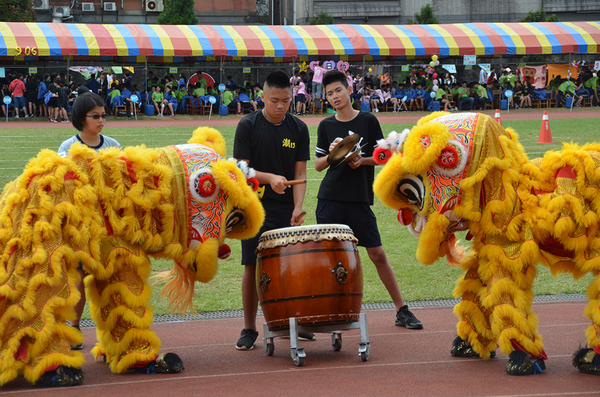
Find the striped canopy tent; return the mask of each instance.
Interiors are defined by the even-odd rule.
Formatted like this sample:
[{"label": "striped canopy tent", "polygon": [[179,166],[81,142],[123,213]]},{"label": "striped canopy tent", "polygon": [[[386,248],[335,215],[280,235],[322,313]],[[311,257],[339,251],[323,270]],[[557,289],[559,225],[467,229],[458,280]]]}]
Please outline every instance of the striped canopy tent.
[{"label": "striped canopy tent", "polygon": [[14,23],[0,22],[0,57],[114,56],[137,57],[297,57],[322,55],[327,56],[395,56],[409,58],[436,54],[442,57],[469,55],[486,56],[549,54],[596,54],[600,40],[600,22],[534,23],[481,23],[422,25],[333,25],[269,26],[167,25],[44,23]]}]

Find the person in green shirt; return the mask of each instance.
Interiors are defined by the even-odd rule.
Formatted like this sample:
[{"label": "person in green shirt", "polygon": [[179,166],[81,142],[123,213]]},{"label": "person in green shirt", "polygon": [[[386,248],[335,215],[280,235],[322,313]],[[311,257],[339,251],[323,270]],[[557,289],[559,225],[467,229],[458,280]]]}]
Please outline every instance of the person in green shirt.
[{"label": "person in green shirt", "polygon": [[113,101],[115,97],[120,97],[121,95],[121,93],[116,83],[112,83],[111,87],[111,91],[108,93],[109,103],[111,106],[111,108],[114,112],[115,107],[113,106]]},{"label": "person in green shirt", "polygon": [[[177,99],[178,103],[179,104],[183,104],[183,98],[185,95],[186,94],[185,85],[181,85],[179,88],[179,90],[174,90],[172,91],[172,95]],[[182,109],[181,107],[180,110]]]},{"label": "person in green shirt", "polygon": [[237,101],[234,100],[234,95],[232,91],[230,86],[226,86],[226,90],[224,91],[222,96],[223,104],[227,106],[228,106],[229,109],[232,109],[237,111]]},{"label": "person in green shirt", "polygon": [[478,83],[479,82],[474,82],[473,86],[475,90],[475,94],[474,103],[476,109],[478,108],[482,110],[486,109],[485,108],[485,103],[489,100],[488,98],[487,91],[485,86]]},{"label": "person in green shirt", "polygon": [[[437,88],[439,89],[436,92],[435,101],[440,101],[440,108],[441,110],[441,105],[444,105],[444,111],[448,111],[450,106],[450,101],[447,94],[445,90],[441,88]],[[444,89],[448,89],[448,85],[444,85]]]},{"label": "person in green shirt", "polygon": [[469,96],[470,92],[470,88],[468,86],[466,81],[463,81],[461,87],[457,88],[458,104],[458,109],[461,110],[463,109],[462,105],[465,103],[469,104],[468,105],[468,109],[469,111],[473,110],[474,100],[475,99]]},{"label": "person in green shirt", "polygon": [[[163,102],[164,96],[163,94],[160,86],[157,86],[152,94],[152,101],[156,111],[157,112],[159,117],[163,117],[164,107]],[[161,105],[159,108],[159,104]]]},{"label": "person in green shirt", "polygon": [[594,104],[597,105],[598,103],[597,87],[598,85],[598,77],[596,73],[593,73],[591,78],[588,79],[584,84],[584,86],[587,90],[589,94],[590,98],[594,98]]},{"label": "person in green shirt", "polygon": [[259,85],[254,86],[254,94],[250,102],[252,106],[254,111],[257,111],[258,107],[258,106],[262,104],[262,95],[263,91]]},{"label": "person in green shirt", "polygon": [[204,87],[198,82],[196,82],[194,91],[192,93],[193,96],[197,98],[199,98],[205,96],[205,87]]},{"label": "person in green shirt", "polygon": [[517,76],[516,75],[516,71],[514,71],[511,73],[509,72],[507,76],[507,80],[510,87],[514,88],[516,85]]}]

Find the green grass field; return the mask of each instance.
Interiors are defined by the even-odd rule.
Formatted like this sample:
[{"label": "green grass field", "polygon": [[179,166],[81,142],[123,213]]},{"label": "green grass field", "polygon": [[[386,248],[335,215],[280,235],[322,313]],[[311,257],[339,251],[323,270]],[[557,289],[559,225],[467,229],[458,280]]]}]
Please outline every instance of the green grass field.
[{"label": "green grass field", "polygon": [[[396,219],[396,212],[385,207],[376,199],[373,209],[377,217],[384,247],[397,275],[405,301],[442,299],[451,298],[454,284],[461,272],[441,260],[430,266],[423,266],[415,260],[417,241]],[[29,158],[33,157],[43,148],[57,149],[61,142],[77,132],[69,125],[63,129],[9,129],[0,124],[0,186],[20,175]],[[200,311],[213,311],[241,309],[241,289],[240,242],[229,241],[233,254],[226,260],[220,262],[219,272],[213,281],[208,284],[196,284],[195,310]],[[149,147],[158,147],[187,142],[194,128],[166,127],[161,124],[158,128],[132,128],[104,129],[106,134],[116,139],[124,146],[144,144]],[[599,139],[596,128],[599,119],[581,118],[575,119],[551,120],[552,135],[555,142],[570,141],[585,143]],[[553,278],[545,267],[539,265],[534,289],[537,294],[552,294],[584,292],[592,276],[586,276],[575,282],[569,274]],[[550,144],[537,144],[540,128],[540,120],[502,122],[506,126],[514,128],[519,134],[523,145],[530,158],[541,157],[545,151],[561,148],[560,143]],[[360,254],[364,271],[364,302],[389,302],[390,299],[365,251],[361,247]],[[306,224],[315,224],[316,195],[324,173],[316,173],[311,160],[308,165],[308,183],[305,201]],[[168,310],[165,300],[159,297],[159,286],[155,286],[152,302],[156,314],[166,314]],[[219,127],[227,142],[231,154],[235,127]],[[381,126],[385,135],[393,130],[400,131],[406,128],[411,128],[413,124],[386,124]],[[153,260],[153,273],[171,268],[173,263],[163,260]],[[310,127],[311,144],[314,152],[317,127]],[[90,318],[87,309],[83,317]]]}]

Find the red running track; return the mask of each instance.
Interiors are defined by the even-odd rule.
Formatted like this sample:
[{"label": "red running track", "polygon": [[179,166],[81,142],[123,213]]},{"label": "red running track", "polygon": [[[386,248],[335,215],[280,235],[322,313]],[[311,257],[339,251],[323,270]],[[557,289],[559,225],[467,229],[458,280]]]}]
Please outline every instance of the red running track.
[{"label": "red running track", "polygon": [[275,355],[268,357],[262,346],[262,329],[254,351],[236,351],[234,346],[244,321],[240,318],[153,324],[153,328],[162,340],[164,352],[174,352],[181,356],[186,369],[181,373],[172,375],[112,374],[104,362],[94,362],[89,352],[95,339],[94,328],[84,328],[86,360],[84,366],[85,380],[82,386],[64,389],[37,389],[20,378],[0,388],[0,395],[13,396],[170,396],[367,396],[442,396],[446,397],[493,396],[600,396],[600,377],[581,373],[571,365],[571,356],[585,341],[584,333],[589,321],[583,317],[584,301],[534,303],[534,308],[540,319],[540,328],[548,355],[546,373],[522,377],[510,376],[503,372],[507,357],[499,352],[497,358],[487,361],[476,359],[451,357],[449,351],[455,332],[456,319],[450,307],[417,308],[412,310],[424,324],[424,330],[409,330],[393,326],[394,311],[388,310],[367,310],[371,349],[369,362],[362,362],[358,355],[359,330],[343,331],[343,346],[341,351],[333,352],[328,334],[317,334],[317,342],[300,342],[307,354],[302,367],[296,367],[289,356],[289,340],[275,338]]}]

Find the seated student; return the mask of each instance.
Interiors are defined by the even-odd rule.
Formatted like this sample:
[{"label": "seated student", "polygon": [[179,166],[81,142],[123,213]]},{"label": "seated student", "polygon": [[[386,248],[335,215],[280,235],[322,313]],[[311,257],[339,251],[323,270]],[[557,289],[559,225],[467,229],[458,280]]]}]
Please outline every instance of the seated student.
[{"label": "seated student", "polygon": [[177,111],[180,113],[184,112],[183,111],[182,106],[183,102],[183,98],[186,94],[186,92],[185,85],[179,85],[179,89],[177,90],[172,91],[172,95],[176,98],[179,105],[178,106]]},{"label": "seated student", "polygon": [[474,103],[474,98],[470,96],[470,90],[468,86],[466,81],[463,81],[461,87],[457,88],[458,104],[458,109],[459,111],[463,110],[463,104],[467,103],[468,107],[467,111],[468,110],[472,112]]},{"label": "seated student", "polygon": [[121,93],[116,82],[111,83],[111,89],[107,96],[109,104],[111,105],[111,109],[115,110],[114,109],[114,106],[113,101],[115,97],[120,97]]},{"label": "seated student", "polygon": [[159,117],[164,117],[163,113],[164,111],[163,101],[164,99],[164,95],[161,90],[161,86],[155,86],[157,87],[153,87],[154,91],[152,94],[152,102],[157,113],[158,118]]},{"label": "seated student", "polygon": [[223,92],[222,99],[224,105],[228,106],[228,108],[233,110],[237,110],[238,106],[237,105],[237,101],[234,100],[234,95],[232,91],[232,87],[228,85],[227,84],[225,92]]},{"label": "seated student", "polygon": [[420,83],[416,83],[415,102],[416,102],[417,110],[423,111],[424,109],[424,104],[425,92],[421,84]]},{"label": "seated student", "polygon": [[379,112],[378,105],[379,103],[383,103],[383,98],[382,100],[383,95],[381,89],[377,88],[378,89],[371,89],[370,87],[371,97],[370,103],[372,112]]},{"label": "seated student", "polygon": [[192,97],[193,96],[196,98],[202,98],[206,93],[205,89],[201,84],[200,82],[196,82],[195,87],[195,88],[192,93]]},{"label": "seated student", "polygon": [[243,114],[242,111],[242,104],[245,103],[250,103],[251,101],[249,96],[248,96],[246,88],[241,88],[237,99],[237,114],[238,116]]},{"label": "seated student", "polygon": [[[436,92],[435,99],[436,101],[440,101],[440,110],[442,104],[444,107],[443,111],[449,111],[450,107],[450,101],[448,97],[448,95],[444,89],[438,87],[438,89]],[[447,89],[447,85],[443,87]]]},{"label": "seated student", "polygon": [[262,105],[262,95],[263,91],[259,85],[255,85],[253,92],[253,97],[250,102],[252,106],[254,111],[257,111],[258,107]]},{"label": "seated student", "polygon": [[123,84],[120,85],[121,96],[123,103],[128,111],[129,115],[128,118],[134,117],[133,116],[134,108],[134,104],[131,100],[130,98],[132,94],[131,90],[127,89],[127,87]]},{"label": "seated student", "polygon": [[408,111],[410,110],[409,105],[411,104],[411,100],[414,98],[416,90],[411,86],[409,86],[409,87],[405,92],[406,100],[403,101],[404,97],[399,100],[401,101],[400,108],[401,110]]},{"label": "seated student", "polygon": [[597,73],[594,72],[589,78],[585,81],[584,86],[588,91],[588,93],[589,97],[594,98],[593,103],[594,105],[598,105],[598,97],[597,92],[598,82],[598,78]]},{"label": "seated student", "polygon": [[487,90],[485,86],[486,85],[480,84],[476,81],[472,83],[475,90],[475,94],[474,103],[476,108],[483,110],[485,109],[485,103],[489,100],[487,94]]},{"label": "seated student", "polygon": [[[178,104],[176,97],[172,95],[172,90],[170,86],[168,86],[165,91],[164,98],[162,102],[162,107],[166,107],[169,111],[170,117],[174,117],[175,115]],[[161,113],[162,115],[162,111],[161,109]]]}]

